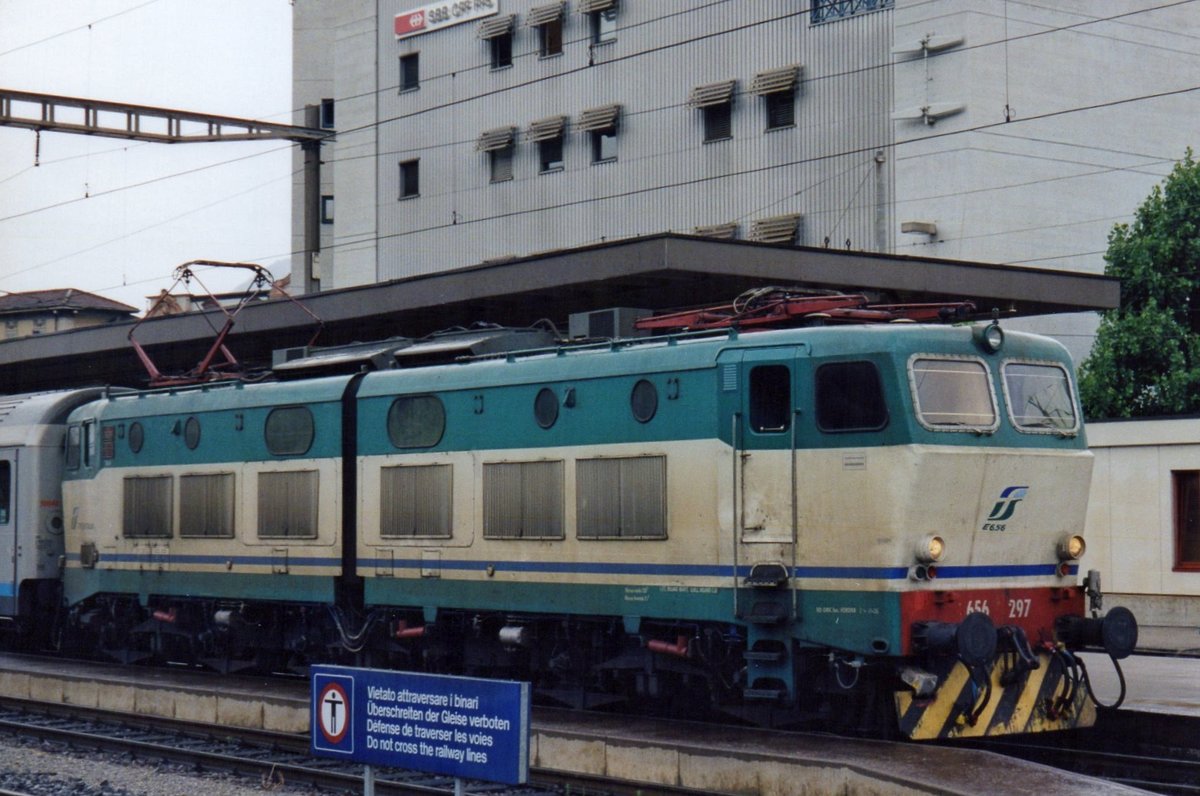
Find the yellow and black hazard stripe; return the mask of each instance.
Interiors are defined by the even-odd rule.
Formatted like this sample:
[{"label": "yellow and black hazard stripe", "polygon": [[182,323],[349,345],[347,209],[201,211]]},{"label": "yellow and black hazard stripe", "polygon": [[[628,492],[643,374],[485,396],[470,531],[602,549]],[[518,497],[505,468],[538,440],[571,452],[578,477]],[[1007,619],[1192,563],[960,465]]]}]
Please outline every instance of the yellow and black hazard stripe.
[{"label": "yellow and black hazard stripe", "polygon": [[927,699],[916,699],[911,691],[899,691],[895,696],[900,732],[914,740],[947,739],[1053,731],[1092,726],[1096,719],[1096,707],[1083,686],[1075,681],[1062,656],[1037,651],[1038,667],[1012,676],[1010,667],[1002,658],[992,663],[986,673],[978,672],[974,678],[968,668],[959,661],[942,677],[934,694]]}]

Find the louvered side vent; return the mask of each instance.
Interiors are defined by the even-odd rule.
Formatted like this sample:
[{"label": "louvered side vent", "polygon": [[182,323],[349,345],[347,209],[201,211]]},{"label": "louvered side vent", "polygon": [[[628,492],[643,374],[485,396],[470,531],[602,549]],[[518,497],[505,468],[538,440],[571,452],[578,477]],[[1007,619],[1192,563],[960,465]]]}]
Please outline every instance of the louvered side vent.
[{"label": "louvered side vent", "polygon": [[798,82],[801,70],[800,65],[791,65],[782,68],[760,72],[755,76],[750,88],[750,92],[756,95],[761,95],[793,91]]},{"label": "louvered side vent", "polygon": [[516,15],[508,15],[487,20],[479,24],[477,31],[478,38],[488,40],[512,33],[515,23]]},{"label": "louvered side vent", "polygon": [[512,145],[516,132],[516,127],[509,126],[509,127],[498,128],[486,131],[481,134],[477,142],[476,147],[476,151],[493,151],[503,149]]},{"label": "louvered side vent", "polygon": [[564,132],[567,117],[559,115],[536,121],[530,124],[528,131],[528,140],[535,142],[550,140],[561,137]]},{"label": "louvered side vent", "polygon": [[774,243],[793,244],[799,241],[799,231],[802,215],[794,214],[761,219],[753,222],[751,233],[751,240],[766,243]]},{"label": "louvered side vent", "polygon": [[538,27],[561,19],[564,15],[565,3],[561,2],[532,7],[526,15],[526,27]]},{"label": "louvered side vent", "polygon": [[738,228],[738,223],[727,223],[723,224],[700,226],[695,227],[693,231],[695,235],[711,238],[720,239],[735,239]]},{"label": "louvered side vent", "polygon": [[690,94],[688,101],[689,106],[693,108],[700,108],[732,102],[733,92],[736,85],[736,79],[717,83],[695,87]]}]

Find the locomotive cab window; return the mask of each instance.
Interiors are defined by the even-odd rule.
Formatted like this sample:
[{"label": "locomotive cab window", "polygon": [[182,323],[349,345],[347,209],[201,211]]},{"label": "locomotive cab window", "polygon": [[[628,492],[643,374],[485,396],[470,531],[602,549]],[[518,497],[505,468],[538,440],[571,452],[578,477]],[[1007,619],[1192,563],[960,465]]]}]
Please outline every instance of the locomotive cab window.
[{"label": "locomotive cab window", "polygon": [[815,385],[817,426],[824,432],[870,431],[882,429],[888,423],[888,411],[878,370],[873,363],[865,361],[824,364],[817,369]]},{"label": "locomotive cab window", "polygon": [[750,426],[753,431],[761,433],[779,433],[789,431],[791,420],[791,375],[788,367],[781,365],[764,365],[751,368],[749,379],[750,398],[749,415]]},{"label": "locomotive cab window", "polygon": [[1065,368],[1055,363],[1032,363],[1008,361],[1002,366],[1005,393],[1010,419],[1018,430],[1028,433],[1066,433],[1076,431],[1078,423],[1069,377]]},{"label": "locomotive cab window", "polygon": [[985,432],[994,431],[998,424],[996,407],[988,369],[982,361],[964,358],[940,358],[917,356],[910,360],[909,373],[918,419],[923,426],[931,430]]},{"label": "locomotive cab window", "polygon": [[72,425],[68,427],[65,443],[65,465],[68,470],[78,470],[81,463],[81,437],[82,433],[80,425]]}]

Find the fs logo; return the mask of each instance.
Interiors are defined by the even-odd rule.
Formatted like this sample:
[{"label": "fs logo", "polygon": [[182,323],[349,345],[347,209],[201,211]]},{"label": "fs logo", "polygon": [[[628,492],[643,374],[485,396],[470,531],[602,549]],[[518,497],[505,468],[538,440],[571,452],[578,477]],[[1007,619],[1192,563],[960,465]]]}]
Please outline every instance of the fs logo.
[{"label": "fs logo", "polygon": [[1002,531],[1006,529],[1005,523],[1013,517],[1019,502],[1027,496],[1029,486],[1010,486],[1003,489],[998,500],[981,528],[988,531]]}]

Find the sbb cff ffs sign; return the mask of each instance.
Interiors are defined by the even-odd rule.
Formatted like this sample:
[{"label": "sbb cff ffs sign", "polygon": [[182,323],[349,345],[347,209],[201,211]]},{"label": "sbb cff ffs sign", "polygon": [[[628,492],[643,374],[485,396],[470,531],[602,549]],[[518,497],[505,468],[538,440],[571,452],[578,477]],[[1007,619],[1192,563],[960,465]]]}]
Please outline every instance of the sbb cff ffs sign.
[{"label": "sbb cff ffs sign", "polygon": [[499,12],[499,0],[446,0],[442,2],[430,3],[397,15],[394,22],[396,39],[400,39],[433,31],[442,28],[494,15]]}]

